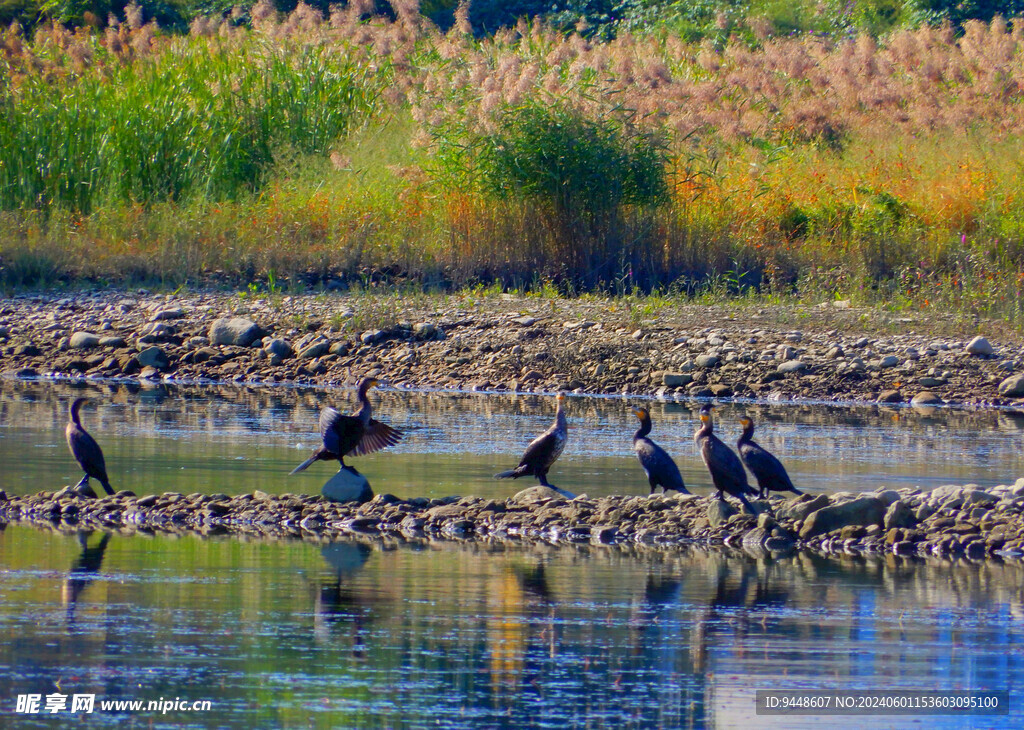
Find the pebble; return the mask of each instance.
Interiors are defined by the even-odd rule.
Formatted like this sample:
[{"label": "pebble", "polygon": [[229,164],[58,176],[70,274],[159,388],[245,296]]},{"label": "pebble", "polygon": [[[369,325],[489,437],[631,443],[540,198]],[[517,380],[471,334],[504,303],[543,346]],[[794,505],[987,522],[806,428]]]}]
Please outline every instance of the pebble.
[{"label": "pebble", "polygon": [[798,360],[788,360],[780,364],[777,369],[779,373],[798,373],[808,369],[808,364]]}]

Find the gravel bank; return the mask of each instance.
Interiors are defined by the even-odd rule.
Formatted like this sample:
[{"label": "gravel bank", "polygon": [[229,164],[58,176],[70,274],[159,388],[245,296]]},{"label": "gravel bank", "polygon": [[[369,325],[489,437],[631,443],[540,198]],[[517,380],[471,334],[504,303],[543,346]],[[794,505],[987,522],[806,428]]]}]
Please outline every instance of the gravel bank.
[{"label": "gravel bank", "polygon": [[384,493],[363,504],[338,504],[310,495],[270,495],[260,492],[238,496],[172,493],[137,497],[128,491],[97,499],[82,498],[65,491],[10,498],[0,490],[0,522],[17,522],[69,529],[107,529],[129,534],[186,533],[334,539],[356,536],[388,536],[406,540],[433,539],[532,542],[555,544],[630,544],[669,547],[683,545],[739,547],[751,554],[786,553],[796,550],[875,554],[961,556],[971,559],[1024,557],[1024,477],[1014,484],[982,489],[973,485],[950,485],[923,492],[913,489],[810,495],[787,500],[777,496],[755,502],[759,515],[748,515],[714,497],[664,495],[568,499],[546,487],[530,487],[503,501],[474,497],[404,500]]},{"label": "gravel bank", "polygon": [[600,394],[656,394],[668,397],[743,397],[908,403],[928,407],[945,403],[1024,406],[1024,342],[997,341],[967,333],[957,338],[927,334],[927,323],[907,320],[905,333],[880,336],[863,333],[862,316],[843,308],[810,309],[798,330],[779,326],[780,313],[692,305],[664,307],[642,318],[622,301],[552,300],[506,296],[393,298],[353,295],[243,297],[221,293],[156,296],[144,292],[107,291],[69,296],[21,295],[0,300],[0,374],[21,377],[56,375],[129,378],[347,385],[370,373],[398,387],[435,387],[482,391],[550,392],[557,389]]}]

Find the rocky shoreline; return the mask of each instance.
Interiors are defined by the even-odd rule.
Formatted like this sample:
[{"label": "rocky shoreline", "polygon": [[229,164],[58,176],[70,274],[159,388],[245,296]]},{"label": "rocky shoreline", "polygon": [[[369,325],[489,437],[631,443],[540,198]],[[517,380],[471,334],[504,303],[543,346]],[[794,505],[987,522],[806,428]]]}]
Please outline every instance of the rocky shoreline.
[{"label": "rocky shoreline", "polygon": [[424,539],[560,544],[641,545],[667,549],[686,545],[708,548],[739,548],[750,554],[786,554],[800,550],[831,553],[950,557],[1024,559],[1024,477],[1014,484],[983,489],[974,485],[949,485],[926,491],[909,488],[871,492],[806,495],[790,499],[775,496],[754,503],[760,514],[749,515],[713,496],[679,495],[576,497],[571,499],[545,487],[530,487],[505,500],[465,497],[402,499],[383,493],[362,504],[331,502],[314,495],[252,493],[240,495],[171,493],[138,497],[127,491],[96,499],[80,498],[69,489],[20,497],[0,492],[0,523],[22,523],[63,530],[106,530],[129,534],[187,534],[337,540],[355,537],[388,537],[411,542]]},{"label": "rocky shoreline", "polygon": [[[349,294],[262,296],[216,293],[154,295],[144,291],[106,291],[68,295],[21,295],[0,299],[0,374],[17,377],[63,376],[178,381],[350,385],[369,374],[398,387],[504,392],[550,392],[563,389],[580,393],[654,395],[668,398],[729,397],[906,403],[924,407],[946,404],[1024,407],[1024,342],[991,340],[969,331],[957,337],[930,335],[926,319],[879,322],[847,305],[788,312],[683,304],[639,309],[625,300],[570,300],[504,295],[399,297]],[[790,313],[801,322],[799,328],[782,325]],[[867,334],[884,326],[901,334]]]}]

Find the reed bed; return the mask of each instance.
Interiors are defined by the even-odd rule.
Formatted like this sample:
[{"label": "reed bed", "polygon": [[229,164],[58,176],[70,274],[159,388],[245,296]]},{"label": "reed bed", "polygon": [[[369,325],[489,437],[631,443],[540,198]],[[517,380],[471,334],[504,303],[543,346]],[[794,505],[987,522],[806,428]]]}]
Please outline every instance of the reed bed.
[{"label": "reed bed", "polygon": [[444,34],[420,15],[414,3],[396,3],[396,19],[373,17],[370,4],[352,3],[325,18],[304,4],[282,17],[266,3],[253,8],[251,28],[224,17],[196,21],[189,36],[167,36],[137,14],[101,33],[50,27],[29,38],[8,28],[0,45],[0,279],[9,287],[81,280],[183,282],[289,280],[312,285],[335,277],[447,287],[497,283],[499,287],[727,294],[816,301],[841,297],[899,308],[937,307],[1024,324],[1024,235],[1020,202],[1024,131],[1024,23],[968,23],[959,37],[946,26],[899,31],[879,39],[766,38],[756,47],[740,40],[692,43],[665,32],[599,41],[530,23],[480,39],[470,33],[468,4],[461,7],[454,27]]}]

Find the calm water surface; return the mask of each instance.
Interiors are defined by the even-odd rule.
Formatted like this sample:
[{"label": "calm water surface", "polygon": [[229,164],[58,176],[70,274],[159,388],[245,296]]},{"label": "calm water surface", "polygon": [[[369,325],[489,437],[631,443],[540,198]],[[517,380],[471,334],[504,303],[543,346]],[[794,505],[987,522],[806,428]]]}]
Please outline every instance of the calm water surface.
[{"label": "calm water surface", "polygon": [[[324,404],[352,411],[352,391],[238,386],[149,387],[119,384],[81,386],[0,380],[0,484],[8,493],[25,494],[78,482],[81,474],[67,450],[63,434],[68,403],[81,394],[93,399],[82,411],[83,424],[100,439],[114,488],[127,488],[139,494],[158,492],[316,492],[335,468],[323,462],[294,477],[286,475],[317,446],[316,421]],[[758,424],[756,439],[783,459],[797,485],[810,491],[868,490],[883,486],[935,486],[948,483],[1004,484],[1024,475],[1024,418],[1005,412],[938,409],[926,414],[912,409],[782,404],[727,404],[716,409],[716,431],[731,443],[739,436],[738,417],[747,412]],[[387,451],[350,461],[371,480],[375,490],[405,497],[465,494],[503,498],[528,483],[493,481],[493,473],[515,466],[529,441],[553,421],[554,398],[534,395],[506,396],[457,393],[382,391],[372,393],[377,417],[407,432],[404,441]],[[569,398],[570,444],[548,477],[558,486],[592,496],[647,492],[649,488],[633,454],[631,439],[637,423],[628,406],[639,401],[616,398]],[[674,455],[688,486],[699,493],[710,489],[710,481],[692,441],[700,403],[648,401],[654,422],[653,438]]]},{"label": "calm water surface", "polygon": [[[91,726],[195,727],[823,727],[822,719],[754,717],[754,692],[772,688],[1010,690],[1011,716],[846,718],[851,727],[1018,727],[1024,720],[1024,566],[1017,563],[943,563],[894,558],[759,557],[681,549],[511,547],[486,544],[355,542],[333,544],[61,533],[11,525],[0,533],[0,726],[56,727],[75,718],[14,715],[17,694],[94,693],[99,700],[211,700],[211,713],[96,712],[88,717]],[[0,487],[23,494],[78,481],[61,434],[68,401],[81,393],[95,396],[83,418],[103,444],[114,485],[138,492],[314,492],[333,469],[320,463],[298,477],[285,476],[313,448],[316,411],[325,401],[347,406],[349,392],[289,389],[88,387],[0,382]],[[1024,474],[1019,447],[1024,423],[1005,413],[750,405],[722,407],[719,418],[731,441],[741,410],[761,423],[760,440],[784,457],[798,484],[819,491],[952,482],[1004,483]],[[505,496],[526,483],[493,482],[489,475],[515,464],[525,443],[551,420],[552,398],[381,392],[375,398],[384,419],[408,433],[400,448],[354,461],[378,490],[405,496],[464,494]],[[635,422],[621,399],[572,399],[568,402],[573,441],[551,475],[558,485],[592,495],[647,491],[628,441]],[[695,492],[708,488],[691,441],[697,404],[652,402],[656,437],[674,454]]]},{"label": "calm water surface", "polygon": [[[754,717],[754,691],[775,688],[961,688],[1010,690],[1013,714],[1007,717],[854,718],[856,727],[1014,727],[1024,720],[1024,568],[1017,564],[951,565],[888,559],[838,561],[804,555],[780,560],[694,551],[638,552],[624,548],[507,548],[439,543],[400,548],[388,544],[271,542],[55,534],[11,526],[0,537],[0,707],[0,723],[28,720],[10,715],[16,694],[35,692],[95,693],[98,699],[209,699],[214,708],[204,717],[195,713],[97,712],[89,717],[93,725],[276,727],[821,727],[820,719]],[[34,725],[53,727],[55,721],[37,716]]]}]

